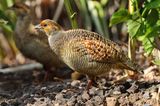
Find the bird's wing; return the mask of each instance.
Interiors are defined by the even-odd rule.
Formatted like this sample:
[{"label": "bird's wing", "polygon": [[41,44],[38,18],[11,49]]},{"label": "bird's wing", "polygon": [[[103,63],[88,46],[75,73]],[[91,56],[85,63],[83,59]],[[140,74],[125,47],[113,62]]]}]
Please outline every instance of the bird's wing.
[{"label": "bird's wing", "polygon": [[109,42],[104,43],[104,42],[99,41],[95,40],[86,40],[82,41],[82,43],[85,49],[90,56],[93,61],[101,62],[114,63],[120,60],[119,57],[119,50],[118,52],[116,48],[115,50],[115,45]]},{"label": "bird's wing", "polygon": [[120,61],[121,54],[122,50],[120,49],[119,45],[109,40],[104,39],[102,36],[96,33],[84,30],[82,31],[80,32],[82,33],[77,33],[76,37],[77,36],[79,36],[79,40],[76,42],[79,43],[77,46],[75,45],[77,50],[78,50],[79,54],[88,55],[86,56],[90,57],[91,62],[92,61],[110,63],[114,63],[118,61]]}]

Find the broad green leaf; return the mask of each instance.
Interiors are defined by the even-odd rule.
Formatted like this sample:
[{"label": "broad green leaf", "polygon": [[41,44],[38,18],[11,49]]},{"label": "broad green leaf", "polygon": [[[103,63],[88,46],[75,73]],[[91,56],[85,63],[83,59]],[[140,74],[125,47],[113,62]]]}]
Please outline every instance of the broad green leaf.
[{"label": "broad green leaf", "polygon": [[160,20],[158,20],[156,24],[159,26],[160,26]]},{"label": "broad green leaf", "polygon": [[[150,38],[151,37],[155,37],[159,35],[160,27],[160,26],[153,26],[153,28],[152,26],[149,32],[149,33],[146,34],[146,37]],[[148,29],[149,29],[149,28],[148,27]]]},{"label": "broad green leaf", "polygon": [[131,37],[132,38],[139,35],[143,35],[144,27],[145,27],[140,21],[140,19],[136,20],[130,20],[127,22],[128,30],[129,34]]},{"label": "broad green leaf", "polygon": [[113,14],[110,20],[110,26],[112,26],[112,25],[120,23],[128,20],[131,19],[131,15],[129,14],[128,10],[124,9],[122,9],[118,11]]},{"label": "broad green leaf", "polygon": [[155,8],[159,8],[160,6],[160,0],[150,0],[152,1],[148,3],[144,6],[149,9]]},{"label": "broad green leaf", "polygon": [[148,55],[151,54],[152,50],[153,52],[154,47],[153,43],[154,39],[154,37],[150,37],[152,38],[145,38],[142,42],[143,47],[144,45],[144,50]]}]

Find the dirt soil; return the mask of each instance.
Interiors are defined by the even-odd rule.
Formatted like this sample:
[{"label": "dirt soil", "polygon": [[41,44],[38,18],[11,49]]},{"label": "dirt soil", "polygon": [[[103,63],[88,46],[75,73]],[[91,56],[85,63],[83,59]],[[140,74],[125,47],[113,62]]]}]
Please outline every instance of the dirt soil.
[{"label": "dirt soil", "polygon": [[160,106],[160,94],[159,96],[160,90],[160,81],[158,80],[144,81],[138,81],[126,80],[126,81],[119,84],[112,84],[108,83],[108,80],[104,78],[99,78],[97,81],[99,86],[97,87],[93,86],[89,91],[86,91],[85,89],[87,82],[86,78],[84,76],[84,78],[80,80],[76,80],[72,81],[71,79],[58,80],[54,81],[39,83],[35,82],[35,78],[33,76],[33,72],[29,71],[31,72],[20,73],[8,74],[0,74],[0,106],[26,106],[24,105],[31,106]]}]

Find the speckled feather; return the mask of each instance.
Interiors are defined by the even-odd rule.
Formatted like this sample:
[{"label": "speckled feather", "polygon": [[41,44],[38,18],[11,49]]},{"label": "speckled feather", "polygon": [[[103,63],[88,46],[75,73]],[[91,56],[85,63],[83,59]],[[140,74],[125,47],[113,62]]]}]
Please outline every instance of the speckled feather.
[{"label": "speckled feather", "polygon": [[56,54],[69,66],[74,70],[76,70],[81,73],[86,74],[90,76],[95,76],[104,74],[109,72],[111,68],[121,68],[128,69],[132,70],[136,72],[139,70],[131,60],[125,55],[124,51],[122,51],[121,47],[117,44],[116,43],[106,39],[100,35],[96,33],[89,31],[81,29],[73,29],[75,30],[62,31],[59,33],[52,36],[49,36],[49,42],[51,47]]}]

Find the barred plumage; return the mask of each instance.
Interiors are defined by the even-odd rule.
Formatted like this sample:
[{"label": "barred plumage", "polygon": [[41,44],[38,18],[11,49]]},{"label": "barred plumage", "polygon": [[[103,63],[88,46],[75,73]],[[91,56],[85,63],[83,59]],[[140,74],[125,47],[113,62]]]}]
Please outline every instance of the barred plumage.
[{"label": "barred plumage", "polygon": [[[125,54],[124,52],[119,45],[112,41],[106,39],[100,35],[96,33],[89,31],[81,29],[77,29],[65,31],[60,29],[55,29],[55,24],[50,20],[43,20],[40,25],[39,23],[39,28],[45,32],[48,35],[49,41],[50,46],[60,59],[64,61],[68,66],[74,70],[76,70],[81,73],[86,74],[88,75],[90,79],[92,79],[96,76],[98,76],[109,72],[111,68],[122,68],[131,70],[137,73],[139,69],[137,68],[139,67],[134,67],[135,65]],[[44,27],[43,24],[47,24]],[[49,31],[49,32],[46,31],[50,30]]]}]

